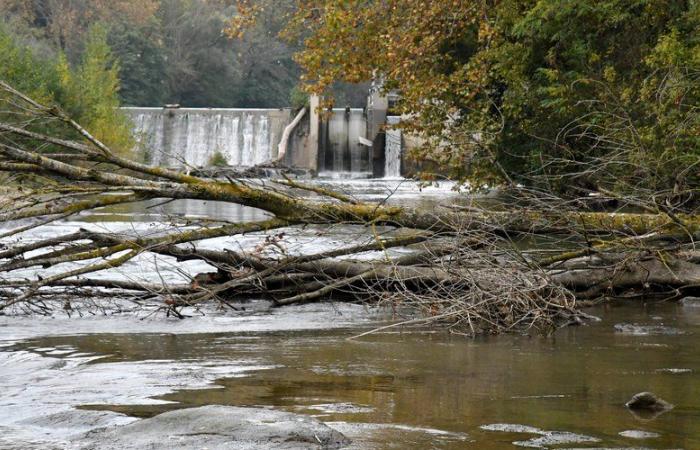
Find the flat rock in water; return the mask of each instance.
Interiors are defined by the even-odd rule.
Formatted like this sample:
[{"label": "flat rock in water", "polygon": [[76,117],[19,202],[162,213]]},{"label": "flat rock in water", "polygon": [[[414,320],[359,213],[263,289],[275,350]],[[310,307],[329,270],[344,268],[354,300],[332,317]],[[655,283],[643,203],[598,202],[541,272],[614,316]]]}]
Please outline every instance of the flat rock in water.
[{"label": "flat rock in water", "polygon": [[350,444],[349,440],[339,432],[311,417],[285,412],[255,408],[246,408],[212,405],[201,407],[177,410],[122,426],[88,432],[79,443],[79,448],[86,450],[134,450],[138,449],[161,450],[179,450],[192,449],[225,450],[282,449],[286,450],[329,449],[340,449]]},{"label": "flat rock in water", "polygon": [[537,434],[546,434],[547,432],[538,428],[530,426],[517,424],[510,424],[501,423],[497,424],[490,424],[479,427],[483,430],[490,431],[512,433]]},{"label": "flat rock in water", "polygon": [[640,430],[627,430],[619,433],[619,435],[625,437],[635,439],[649,439],[656,438],[660,437],[660,434],[653,432],[644,431]]},{"label": "flat rock in water", "polygon": [[641,392],[633,396],[631,400],[627,402],[625,406],[630,409],[635,410],[662,411],[672,409],[673,405],[661,399],[651,392]]},{"label": "flat rock in water", "polygon": [[648,325],[626,324],[616,324],[614,328],[616,332],[623,334],[639,336],[656,335],[680,335],[685,334],[685,332],[676,328],[659,325]]},{"label": "flat rock in water", "polygon": [[700,308],[700,297],[690,297],[691,296],[683,298],[680,302],[683,307],[695,307]]},{"label": "flat rock in water", "polygon": [[600,442],[600,439],[594,437],[568,432],[549,431],[539,437],[524,441],[519,441],[513,442],[513,445],[521,447],[540,448],[546,448],[552,445],[577,444],[582,443],[591,443]]},{"label": "flat rock in water", "polygon": [[38,417],[32,417],[19,423],[26,426],[38,427],[51,430],[55,430],[59,429],[68,430],[77,435],[92,430],[112,426],[122,426],[133,422],[137,419],[117,413],[108,411],[96,411],[71,409],[67,411],[63,411]]}]

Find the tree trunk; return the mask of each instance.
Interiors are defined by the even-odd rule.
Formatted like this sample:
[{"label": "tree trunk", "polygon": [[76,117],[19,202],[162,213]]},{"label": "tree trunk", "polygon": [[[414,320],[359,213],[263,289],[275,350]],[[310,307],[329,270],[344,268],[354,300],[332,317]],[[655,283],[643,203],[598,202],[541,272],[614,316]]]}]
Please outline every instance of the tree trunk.
[{"label": "tree trunk", "polygon": [[[81,231],[26,244],[19,241],[0,250],[0,273],[8,274],[0,282],[0,311],[18,310],[45,313],[54,307],[46,290],[57,289],[61,299],[72,292],[83,296],[86,289],[112,290],[117,295],[140,295],[160,299],[165,310],[178,314],[181,307],[212,301],[229,302],[253,296],[271,298],[277,306],[341,297],[411,308],[455,330],[470,334],[535,328],[545,330],[580,320],[575,299],[630,292],[662,292],[677,297],[700,286],[700,272],[697,254],[687,251],[700,236],[700,216],[659,208],[656,213],[610,213],[573,210],[561,207],[491,210],[448,206],[434,211],[355,200],[341,193],[288,179],[272,180],[262,183],[241,179],[210,179],[168,169],[150,167],[119,156],[56,108],[47,108],[0,82],[0,91],[28,109],[36,119],[58,121],[65,129],[52,136],[31,128],[32,120],[18,124],[0,121],[0,171],[41,177],[36,189],[15,193],[4,200],[0,220],[10,225],[18,219],[35,221],[5,233],[3,238],[82,212],[152,199],[192,199],[233,203],[266,211],[271,218],[258,222],[181,229],[153,238]],[[312,224],[334,225],[343,223],[367,226],[369,241],[315,254],[269,258],[257,251],[203,250],[192,243],[205,239],[254,232],[268,232],[267,244],[274,245],[278,229]],[[85,278],[89,274],[113,269],[146,252],[172,256],[181,260],[202,259],[219,271],[194,278],[191,283],[176,286]],[[555,237],[562,238],[548,253],[527,241]],[[12,270],[35,269],[36,279],[12,277]],[[389,257],[388,249],[406,246],[412,253],[399,257]],[[68,262],[82,262],[78,269],[45,272]],[[358,253],[377,251],[379,256],[371,261],[357,259]],[[379,237],[375,230],[380,226],[394,229],[390,237]],[[71,134],[80,136],[81,142],[58,137]]]}]

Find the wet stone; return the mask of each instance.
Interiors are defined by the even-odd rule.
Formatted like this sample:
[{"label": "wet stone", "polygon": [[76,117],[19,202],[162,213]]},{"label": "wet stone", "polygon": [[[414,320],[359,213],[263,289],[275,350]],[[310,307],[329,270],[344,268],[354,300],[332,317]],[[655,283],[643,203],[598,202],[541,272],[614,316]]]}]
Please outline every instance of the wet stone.
[{"label": "wet stone", "polygon": [[210,450],[226,450],[278,449],[282,450],[339,449],[349,445],[350,441],[342,434],[314,418],[286,412],[255,408],[246,408],[212,405],[178,410],[165,413],[126,425],[86,433],[78,448],[85,450],[134,450],[139,449],[162,450],[178,450],[206,448]]},{"label": "wet stone", "polygon": [[690,296],[683,298],[680,302],[680,303],[683,307],[700,308],[700,297],[694,297]]},{"label": "wet stone", "polygon": [[546,431],[532,426],[513,424],[492,424],[481,426],[481,430],[489,431],[511,433],[516,433],[535,434],[540,436],[527,440],[512,442],[515,446],[531,448],[546,448],[551,445],[579,444],[584,443],[593,443],[600,442],[600,439],[594,437],[563,431]]},{"label": "wet stone", "polygon": [[681,330],[676,328],[660,325],[649,325],[627,324],[616,324],[614,328],[616,332],[627,335],[639,336],[658,335],[681,335],[686,333]]},{"label": "wet stone", "polygon": [[693,371],[692,369],[686,368],[660,368],[662,369],[657,369],[656,372],[660,373],[679,374],[683,374],[692,373]]},{"label": "wet stone", "polygon": [[358,405],[351,403],[329,403],[327,404],[319,404],[307,406],[304,408],[311,410],[316,410],[324,413],[343,414],[350,414],[369,413],[375,410],[374,408],[364,405]]},{"label": "wet stone", "polygon": [[620,436],[633,439],[649,439],[656,438],[660,437],[660,434],[653,432],[644,431],[640,430],[627,430],[619,433]]},{"label": "wet stone", "polygon": [[576,444],[600,442],[600,439],[590,436],[567,432],[550,431],[539,437],[523,441],[517,441],[513,442],[514,445],[522,447],[535,448],[546,448],[553,445]]},{"label": "wet stone", "polygon": [[515,433],[540,434],[546,434],[546,432],[538,428],[530,426],[517,424],[502,424],[494,424],[484,425],[479,428],[483,429],[481,430],[498,432]]},{"label": "wet stone", "polygon": [[19,422],[24,426],[39,427],[44,429],[55,430],[60,429],[69,430],[73,433],[78,433],[85,432],[98,428],[117,425],[125,425],[133,422],[135,419],[121,414],[108,411],[95,411],[72,409],[68,410],[32,418]]},{"label": "wet stone", "polygon": [[626,407],[632,410],[639,410],[660,411],[672,409],[673,405],[656,396],[656,395],[650,392],[641,392],[633,396],[631,400],[626,403]]}]

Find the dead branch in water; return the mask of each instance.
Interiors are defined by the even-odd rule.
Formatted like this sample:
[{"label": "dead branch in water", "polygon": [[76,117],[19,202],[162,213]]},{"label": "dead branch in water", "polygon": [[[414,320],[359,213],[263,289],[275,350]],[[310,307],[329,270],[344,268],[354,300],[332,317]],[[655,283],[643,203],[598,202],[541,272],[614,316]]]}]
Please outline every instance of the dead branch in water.
[{"label": "dead branch in water", "polygon": [[[213,179],[146,165],[119,156],[57,108],[43,106],[0,81],[0,99],[17,113],[0,117],[0,170],[22,187],[1,198],[0,222],[5,226],[0,249],[0,312],[47,313],[70,305],[69,297],[80,298],[92,291],[94,304],[109,295],[152,301],[178,317],[182,308],[215,301],[228,306],[233,299],[268,298],[277,306],[334,299],[372,302],[390,307],[398,314],[422,314],[421,322],[439,323],[458,333],[472,334],[530,330],[548,330],[581,320],[575,299],[638,292],[694,292],[700,284],[700,268],[693,244],[700,235],[700,215],[666,206],[641,213],[611,213],[577,210],[548,198],[530,197],[527,208],[448,207],[433,211],[360,201],[341,193],[285,179],[268,182],[240,179]],[[27,241],[20,239],[28,230],[108,207],[151,201],[166,202],[177,200],[202,200],[232,203],[261,210],[268,218],[252,222],[176,226],[155,234],[79,231]],[[135,281],[94,275],[114,272],[146,255],[159,255],[181,261],[203,261],[216,269],[175,285],[159,280]],[[313,253],[289,254],[285,248],[291,235],[310,225],[331,228],[337,225],[363,227],[365,238]],[[247,248],[204,248],[202,240],[255,233],[258,244]],[[544,252],[537,240],[548,239],[549,252]]]}]

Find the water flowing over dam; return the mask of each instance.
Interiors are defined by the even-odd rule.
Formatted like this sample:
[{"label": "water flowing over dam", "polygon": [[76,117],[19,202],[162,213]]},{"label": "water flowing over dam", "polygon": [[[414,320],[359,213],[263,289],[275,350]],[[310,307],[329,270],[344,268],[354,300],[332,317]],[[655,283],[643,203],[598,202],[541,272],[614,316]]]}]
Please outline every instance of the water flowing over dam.
[{"label": "water flowing over dam", "polygon": [[[401,168],[402,142],[403,138],[401,129],[389,128],[386,130],[385,153],[385,161],[384,178],[397,178],[401,177]],[[400,121],[400,116],[389,116],[387,119],[387,125],[392,126],[397,125]]]},{"label": "water flowing over dam", "polygon": [[285,127],[290,120],[291,110],[287,109],[211,109],[189,108],[122,108],[134,123],[134,132],[146,162],[150,165],[172,167],[204,167],[210,165],[217,154],[223,157],[229,166],[251,166],[269,161],[277,155],[277,147]]},{"label": "water flowing over dam", "polygon": [[[287,126],[294,116],[291,108],[275,109],[147,107],[126,107],[122,109],[133,122],[134,135],[137,142],[137,152],[145,163],[155,166],[178,168],[210,168],[217,166],[244,168],[271,162],[277,159],[279,146]],[[375,133],[369,137],[368,112],[362,108],[338,108],[323,114],[309,107],[315,112],[296,125],[289,138],[283,163],[290,167],[308,170],[324,178],[401,178],[403,142],[401,130],[387,129],[385,138],[374,142]],[[391,124],[398,123],[399,117],[390,117]],[[386,116],[380,122],[385,123]]]},{"label": "water flowing over dam", "polygon": [[372,170],[370,164],[370,148],[360,142],[360,137],[365,138],[367,125],[365,111],[360,108],[348,108],[344,109],[333,109],[329,118],[321,123],[321,132],[318,167],[320,173],[326,176],[372,177]]}]

